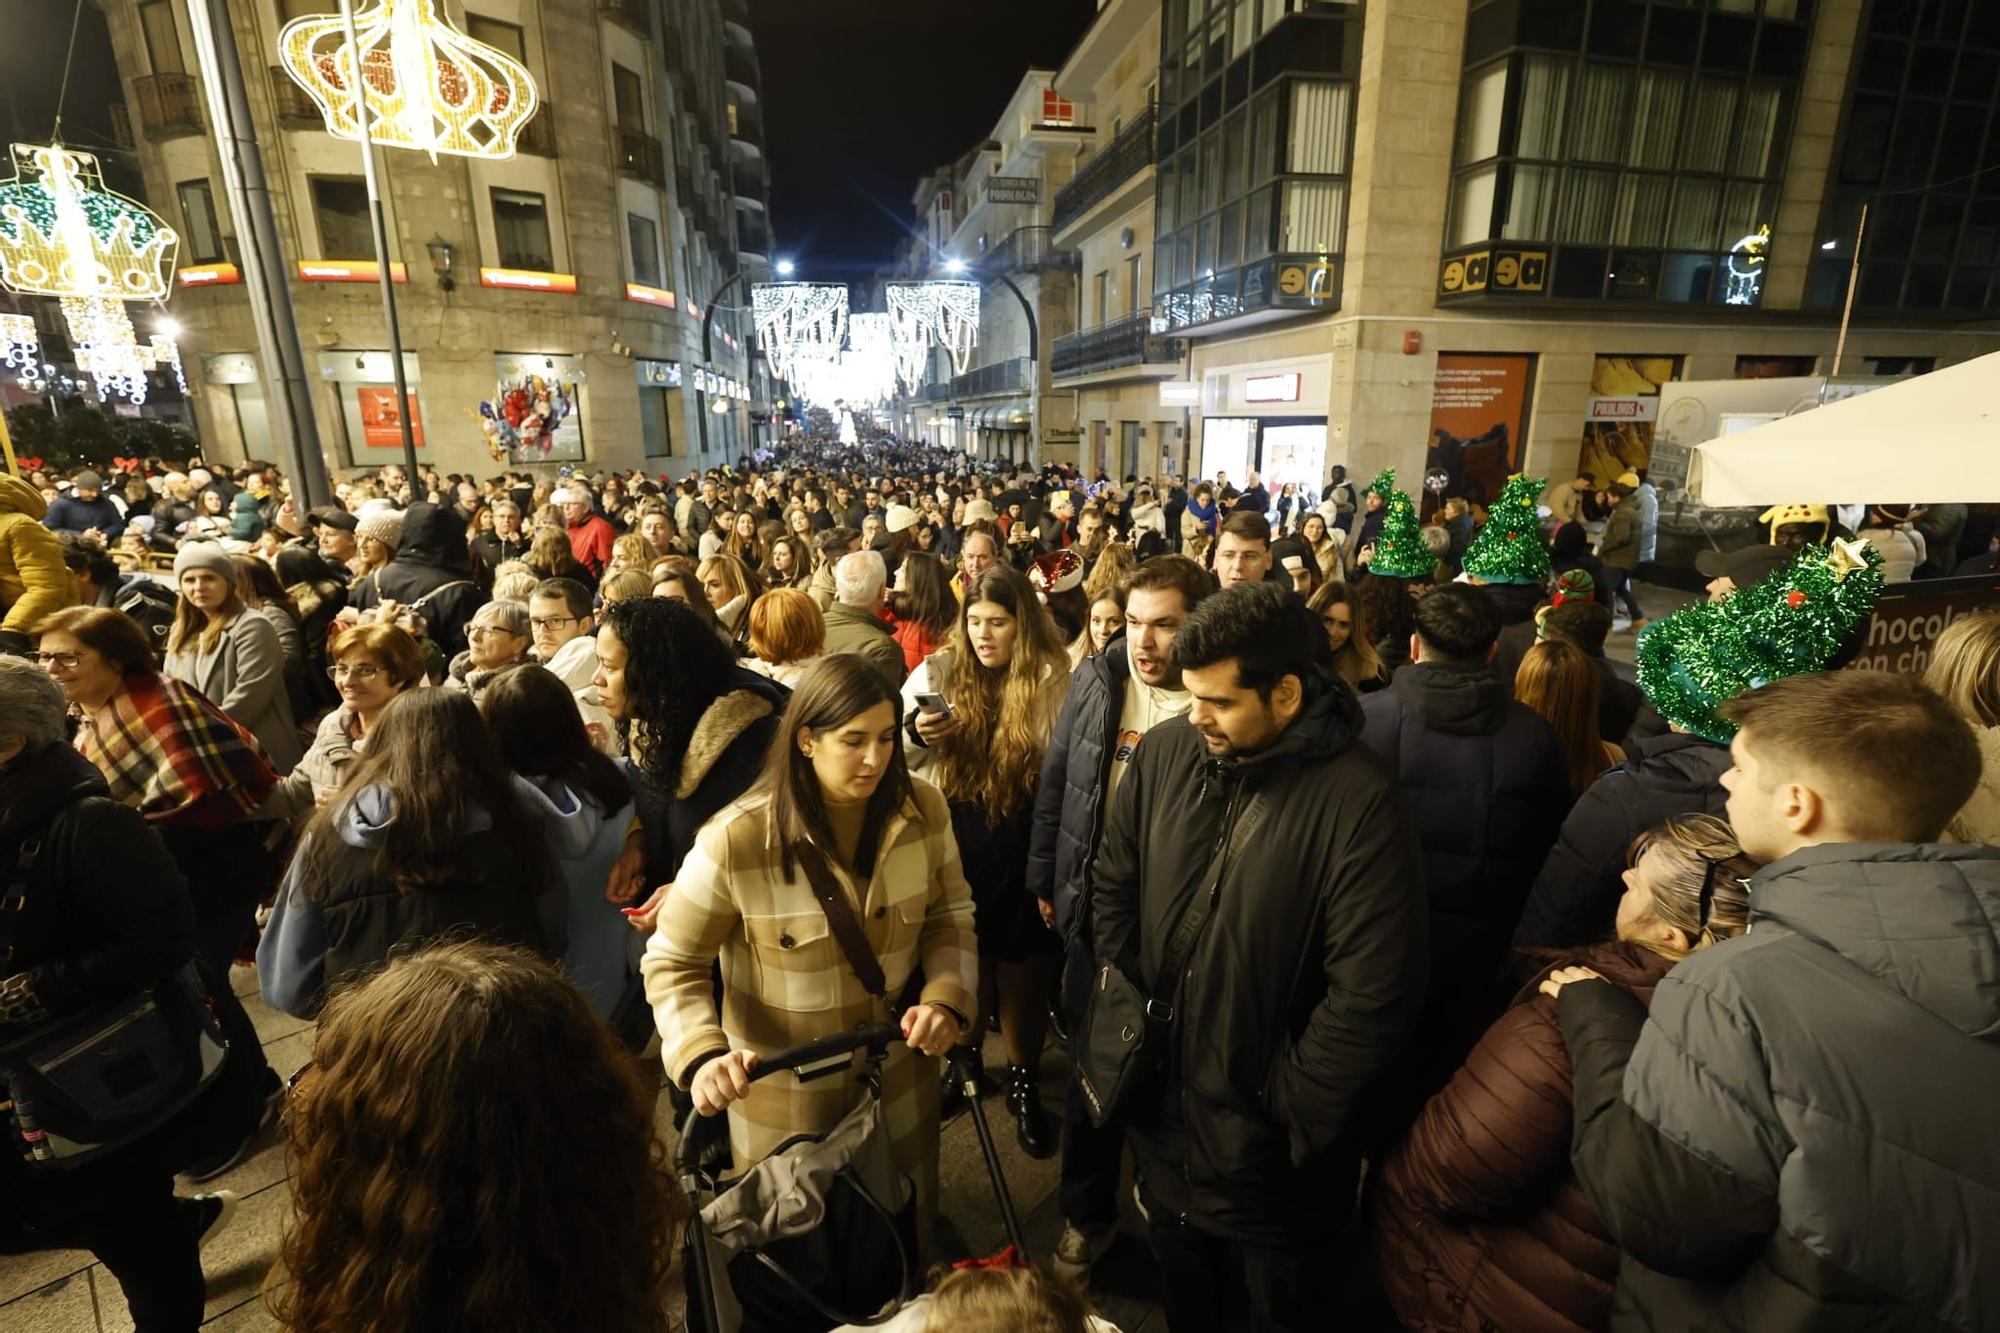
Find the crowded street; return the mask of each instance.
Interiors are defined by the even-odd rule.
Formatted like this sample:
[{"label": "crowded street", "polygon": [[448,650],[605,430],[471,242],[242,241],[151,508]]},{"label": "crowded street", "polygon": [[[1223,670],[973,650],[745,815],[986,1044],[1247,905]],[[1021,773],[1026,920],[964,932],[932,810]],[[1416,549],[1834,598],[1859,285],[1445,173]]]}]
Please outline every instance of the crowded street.
[{"label": "crowded street", "polygon": [[[31,16],[0,65],[15,111],[11,180],[0,181],[0,1333],[1225,1333],[2000,1330],[2000,727],[2000,467],[1989,403],[2000,362],[2000,165],[2000,20],[1957,0],[1071,0],[846,6],[791,0],[80,0]],[[919,109],[872,69],[977,50]]]}]

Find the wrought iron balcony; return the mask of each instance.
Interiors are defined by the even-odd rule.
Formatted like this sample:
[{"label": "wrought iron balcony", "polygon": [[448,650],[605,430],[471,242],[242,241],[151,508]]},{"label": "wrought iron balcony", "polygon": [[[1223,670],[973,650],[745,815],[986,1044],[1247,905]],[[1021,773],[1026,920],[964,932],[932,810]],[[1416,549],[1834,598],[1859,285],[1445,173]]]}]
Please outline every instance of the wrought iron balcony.
[{"label": "wrought iron balcony", "polygon": [[599,14],[615,19],[632,29],[644,38],[652,36],[651,13],[651,0],[598,0],[597,9]]},{"label": "wrought iron balcony", "polygon": [[1149,104],[1144,112],[1123,128],[1109,144],[1080,168],[1072,179],[1056,192],[1052,207],[1052,227],[1059,231],[1070,225],[1139,172],[1154,162],[1156,117],[1155,107]]},{"label": "wrought iron balcony", "polygon": [[1027,391],[1032,385],[1031,360],[1026,357],[1017,357],[974,368],[954,378],[951,385],[951,396],[955,398],[972,397]]},{"label": "wrought iron balcony", "polygon": [[554,114],[551,106],[546,102],[541,102],[533,115],[520,131],[516,140],[517,152],[547,158],[557,157]]},{"label": "wrought iron balcony", "polygon": [[1151,310],[1141,310],[1121,319],[1055,338],[1050,355],[1051,374],[1056,377],[1080,376],[1136,365],[1177,366],[1185,352],[1185,340],[1153,335],[1150,331]]},{"label": "wrought iron balcony", "polygon": [[197,80],[191,75],[175,72],[136,77],[133,85],[141,124],[149,138],[164,139],[205,133],[206,128],[201,106],[201,97]]},{"label": "wrought iron balcony", "polygon": [[324,129],[324,119],[318,104],[287,74],[282,66],[270,66],[269,73],[276,117],[280,127],[287,129]]},{"label": "wrought iron balcony", "polygon": [[616,149],[618,157],[618,168],[622,173],[658,186],[664,184],[663,156],[659,140],[640,131],[616,125]]},{"label": "wrought iron balcony", "polygon": [[1048,226],[1029,226],[1016,229],[987,251],[979,261],[978,268],[985,273],[1006,273],[1024,270],[1059,269],[1076,270],[1080,264],[1076,251],[1060,249],[1053,244]]}]

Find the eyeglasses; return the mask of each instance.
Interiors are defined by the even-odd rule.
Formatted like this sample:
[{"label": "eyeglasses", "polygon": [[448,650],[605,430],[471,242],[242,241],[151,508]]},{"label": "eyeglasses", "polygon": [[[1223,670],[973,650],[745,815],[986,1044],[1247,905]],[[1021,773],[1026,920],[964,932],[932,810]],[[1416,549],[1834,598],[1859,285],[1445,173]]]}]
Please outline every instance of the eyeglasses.
[{"label": "eyeglasses", "polygon": [[469,639],[478,638],[482,639],[491,635],[505,634],[511,637],[519,637],[519,632],[510,630],[501,626],[476,624],[467,627],[466,634]]},{"label": "eyeglasses", "polygon": [[563,616],[559,617],[548,617],[532,618],[530,624],[535,630],[551,629],[564,625],[577,622],[578,617],[572,616]]},{"label": "eyeglasses", "polygon": [[34,660],[45,669],[59,667],[64,670],[74,670],[80,664],[81,654],[73,652],[61,653],[39,653],[34,653]]},{"label": "eyeglasses", "polygon": [[336,682],[351,676],[356,682],[365,682],[374,679],[383,673],[383,668],[371,663],[348,664],[342,663],[328,666],[327,675]]}]

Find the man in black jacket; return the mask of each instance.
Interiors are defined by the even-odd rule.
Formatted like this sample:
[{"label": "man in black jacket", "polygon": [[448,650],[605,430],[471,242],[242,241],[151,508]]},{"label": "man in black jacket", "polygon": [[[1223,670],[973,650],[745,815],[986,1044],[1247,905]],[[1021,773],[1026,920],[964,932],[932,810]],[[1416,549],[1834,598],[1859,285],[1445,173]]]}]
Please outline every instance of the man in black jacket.
[{"label": "man in black jacket", "polygon": [[1574,1168],[1623,1254],[1613,1325],[1649,1329],[1781,1330],[1996,1329],[2000,1319],[2000,1147],[1991,1131],[2000,1085],[2000,849],[1936,841],[1980,779],[1980,746],[1948,703],[1905,675],[1842,671],[1779,680],[1722,705],[1734,725],[1727,814],[1745,852],[1765,865],[1751,880],[1748,934],[1696,952],[1659,983],[1649,1011],[1584,968],[1561,969],[1548,980],[1575,1070]]},{"label": "man in black jacket", "polygon": [[412,610],[426,618],[430,637],[448,657],[466,649],[465,628],[487,597],[473,580],[464,525],[447,509],[425,500],[408,506],[394,558],[369,581],[363,581],[352,604],[365,611],[384,601],[393,601],[406,610]]},{"label": "man in black jacket", "polygon": [[1202,916],[1157,1040],[1161,1061],[1159,1093],[1133,1105],[1126,1127],[1134,1147],[1171,1329],[1186,1333],[1229,1327],[1246,1308],[1259,1329],[1324,1329],[1328,1319],[1327,1263],[1358,1179],[1355,1113],[1413,1031],[1425,988],[1426,936],[1418,853],[1403,800],[1374,757],[1355,742],[1359,711],[1350,693],[1322,682],[1311,666],[1318,623],[1277,587],[1251,582],[1210,596],[1178,632],[1172,649],[1193,702],[1187,719],[1164,722],[1144,738],[1119,789],[1094,867],[1093,937],[1099,962],[1116,963],[1159,1003],[1164,945],[1191,909]]},{"label": "man in black jacket", "polygon": [[1456,583],[1435,588],[1415,603],[1410,664],[1396,673],[1390,686],[1363,699],[1362,741],[1381,758],[1409,799],[1417,822],[1429,909],[1432,991],[1398,1091],[1414,1099],[1402,1109],[1412,1113],[1454,1070],[1491,1015],[1482,1004],[1498,975],[1528,892],[1571,806],[1569,767],[1563,748],[1547,721],[1511,698],[1489,669],[1501,623],[1482,590]]},{"label": "man in black jacket", "polygon": [[[1209,575],[1191,558],[1167,555],[1147,560],[1128,581],[1125,632],[1101,653],[1085,659],[1074,674],[1042,766],[1029,845],[1027,886],[1040,902],[1042,915],[1067,941],[1062,1001],[1072,1032],[1079,1028],[1093,970],[1089,870],[1105,815],[1142,736],[1161,721],[1185,715],[1191,703],[1170,650],[1180,626],[1213,589]],[[1114,1126],[1093,1127],[1081,1091],[1073,1081],[1065,1106],[1062,1145],[1061,1201],[1065,1223],[1053,1263],[1060,1272],[1080,1281],[1108,1246],[1116,1227],[1123,1137]]]}]

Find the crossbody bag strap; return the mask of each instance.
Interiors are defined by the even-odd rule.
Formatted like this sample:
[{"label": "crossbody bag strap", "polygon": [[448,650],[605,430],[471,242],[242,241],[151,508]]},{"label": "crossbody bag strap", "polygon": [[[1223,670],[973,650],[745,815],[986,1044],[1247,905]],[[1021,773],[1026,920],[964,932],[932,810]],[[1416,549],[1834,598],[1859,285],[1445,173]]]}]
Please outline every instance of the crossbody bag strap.
[{"label": "crossbody bag strap", "polygon": [[855,976],[871,996],[886,1000],[886,977],[845,894],[841,889],[820,849],[808,842],[794,845],[794,851],[814,896],[823,909],[831,931]]},{"label": "crossbody bag strap", "polygon": [[20,842],[15,858],[7,870],[6,879],[0,885],[0,965],[10,965],[13,954],[13,920],[25,905],[27,883],[42,846],[42,830],[38,828],[27,833]]},{"label": "crossbody bag strap", "polygon": [[1226,838],[1214,878],[1205,889],[1197,889],[1192,900],[1182,914],[1162,951],[1162,964],[1154,994],[1147,999],[1146,1012],[1149,1018],[1164,1024],[1172,1024],[1175,1016],[1174,1001],[1188,960],[1219,900],[1219,885],[1228,865],[1247,843],[1251,834],[1263,821],[1266,805],[1251,795],[1237,813],[1238,817]]}]

